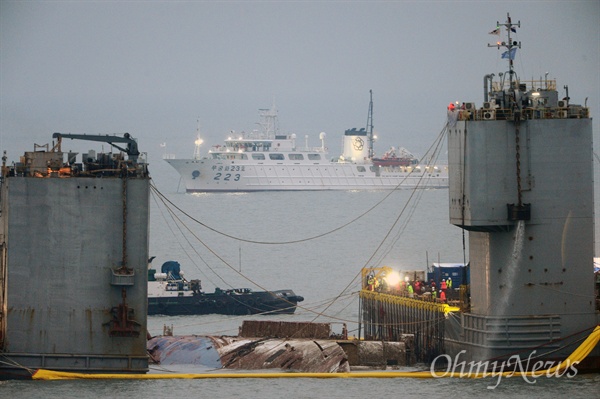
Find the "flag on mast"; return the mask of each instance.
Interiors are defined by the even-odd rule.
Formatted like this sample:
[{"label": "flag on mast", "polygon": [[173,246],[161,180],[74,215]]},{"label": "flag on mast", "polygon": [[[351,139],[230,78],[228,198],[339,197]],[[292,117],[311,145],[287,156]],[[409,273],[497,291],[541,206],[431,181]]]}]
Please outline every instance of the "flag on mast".
[{"label": "flag on mast", "polygon": [[506,59],[507,58],[511,60],[514,60],[517,49],[517,47],[516,47],[504,52],[501,57],[502,59]]}]

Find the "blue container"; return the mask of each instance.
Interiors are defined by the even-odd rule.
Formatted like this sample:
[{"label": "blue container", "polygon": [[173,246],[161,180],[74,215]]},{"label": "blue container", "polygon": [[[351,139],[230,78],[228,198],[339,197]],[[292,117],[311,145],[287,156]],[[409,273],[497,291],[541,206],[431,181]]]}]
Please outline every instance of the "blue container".
[{"label": "blue container", "polygon": [[447,280],[451,277],[453,288],[457,288],[461,285],[468,285],[470,282],[470,271],[469,264],[457,263],[433,263],[431,268],[427,275],[427,283],[430,284],[432,279],[439,288],[442,279]]}]

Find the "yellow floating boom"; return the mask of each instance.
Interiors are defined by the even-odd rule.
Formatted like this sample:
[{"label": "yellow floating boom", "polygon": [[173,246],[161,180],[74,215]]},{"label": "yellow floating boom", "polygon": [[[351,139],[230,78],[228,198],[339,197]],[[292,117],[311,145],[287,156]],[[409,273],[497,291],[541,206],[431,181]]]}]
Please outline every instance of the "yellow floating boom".
[{"label": "yellow floating boom", "polygon": [[555,375],[580,362],[593,350],[600,340],[600,324],[593,331],[579,347],[566,359],[556,366],[546,370],[542,370],[523,372],[515,372],[515,370],[499,373],[480,372],[476,373],[444,373],[428,371],[402,372],[361,372],[339,373],[296,373],[290,372],[268,373],[220,373],[214,374],[208,373],[140,374],[99,374],[63,372],[39,369],[32,375],[32,379],[39,380],[103,379],[187,379],[244,378],[438,378],[447,377],[470,378],[483,378],[492,376],[513,377],[531,377],[535,378],[545,375]]}]

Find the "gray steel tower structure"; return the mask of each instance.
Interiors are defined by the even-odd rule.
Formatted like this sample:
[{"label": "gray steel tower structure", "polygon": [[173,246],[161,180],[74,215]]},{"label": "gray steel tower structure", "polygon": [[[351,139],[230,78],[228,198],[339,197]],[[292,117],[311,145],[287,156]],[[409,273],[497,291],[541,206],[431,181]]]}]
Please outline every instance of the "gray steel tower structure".
[{"label": "gray steel tower structure", "polygon": [[[34,369],[42,368],[65,371],[94,372],[146,372],[148,368],[146,348],[147,328],[147,274],[149,214],[149,177],[146,165],[140,157],[135,140],[128,135],[114,136],[71,135],[55,133],[56,145],[41,151],[26,152],[20,161],[8,166],[4,155],[0,185],[0,249],[0,378],[28,377]],[[76,153],[61,152],[61,143],[65,137],[107,143],[127,153],[127,158],[121,153],[96,154],[93,150],[84,154],[78,163]],[[122,149],[117,143],[127,144]]]},{"label": "gray steel tower structure", "polygon": [[520,24],[511,23],[510,15],[505,25],[498,23],[498,28],[508,32],[508,41],[491,45],[506,48],[503,58],[509,59],[509,71],[484,77],[484,104],[478,110],[472,102],[449,108],[448,142],[450,179],[449,203],[451,223],[468,231],[470,271],[470,309],[446,322],[446,348],[450,354],[465,350],[466,357],[478,361],[516,354],[527,357],[532,349],[551,358],[564,358],[575,348],[574,341],[587,333],[598,323],[593,280],[594,218],[592,122],[588,107],[571,103],[568,93],[560,99],[555,80],[522,81],[514,72],[512,62],[521,44],[510,37]]}]

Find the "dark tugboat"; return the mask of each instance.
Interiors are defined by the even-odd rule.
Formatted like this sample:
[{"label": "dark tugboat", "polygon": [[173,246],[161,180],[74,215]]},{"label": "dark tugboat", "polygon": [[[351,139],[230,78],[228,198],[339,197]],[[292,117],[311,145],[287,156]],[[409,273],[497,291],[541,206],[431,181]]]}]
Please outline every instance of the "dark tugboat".
[{"label": "dark tugboat", "polygon": [[216,288],[214,293],[204,293],[202,289],[200,280],[186,280],[183,276],[179,263],[175,261],[167,261],[161,267],[161,272],[157,273],[155,269],[148,269],[148,315],[195,315],[216,314],[233,315],[266,314],[294,314],[297,303],[304,300],[303,296],[298,296],[290,289],[271,291],[253,291],[248,288],[226,289]]}]

